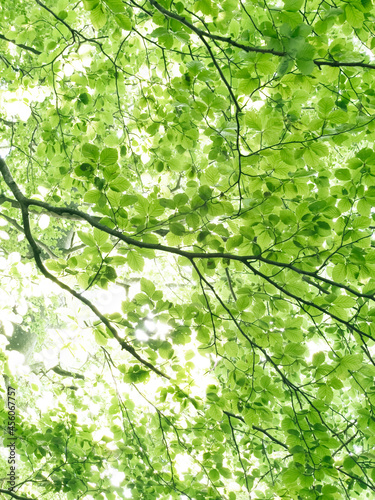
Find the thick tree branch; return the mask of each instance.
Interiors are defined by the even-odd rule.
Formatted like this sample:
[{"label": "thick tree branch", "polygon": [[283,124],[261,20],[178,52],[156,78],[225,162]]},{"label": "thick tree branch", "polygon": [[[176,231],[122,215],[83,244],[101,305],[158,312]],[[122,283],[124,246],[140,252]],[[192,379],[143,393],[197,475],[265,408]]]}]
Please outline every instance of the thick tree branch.
[{"label": "thick tree branch", "polygon": [[[75,215],[67,213],[64,213],[63,215],[56,213],[43,210],[41,211],[35,211],[31,209],[29,213],[34,213],[39,215],[42,214],[47,214],[55,218],[61,218],[65,219],[78,221],[82,220],[82,217],[78,217]],[[21,207],[19,202],[4,195],[5,194],[0,194],[0,205],[1,205],[7,202],[11,205],[12,208],[15,208],[20,209]],[[101,219],[100,217],[92,216],[93,218],[98,220],[99,222]]]},{"label": "thick tree branch", "polygon": [[3,489],[0,488],[0,493],[2,493],[11,497],[17,500],[33,500],[31,497],[21,496],[17,494],[12,491]]},{"label": "thick tree branch", "polygon": [[[208,253],[187,251],[174,247],[158,244],[149,243],[137,240],[109,227],[102,224],[99,217],[89,215],[79,210],[66,207],[56,207],[42,201],[25,198],[21,193],[27,206],[37,206],[45,210],[41,213],[45,213],[60,218],[66,218],[70,220],[85,221],[91,225],[107,233],[132,246],[166,252],[184,257],[188,259],[226,259],[238,261],[248,265],[249,261],[257,261],[285,269],[289,269],[303,276],[307,276],[330,285],[347,291],[360,298],[367,298],[375,302],[375,294],[363,293],[358,291],[345,284],[336,282],[328,278],[319,275],[313,271],[305,271],[289,263],[274,261],[258,255],[246,255],[242,256],[226,253],[216,252]],[[3,193],[0,197],[0,204],[6,201],[11,203],[16,208],[20,208],[20,203],[7,197]],[[4,164],[6,169],[9,172],[4,161],[0,159],[0,171],[3,172],[1,165]]]},{"label": "thick tree branch", "polygon": [[[292,264],[288,263],[275,261],[258,255],[236,255],[228,253],[218,252],[213,252],[209,253],[186,251],[179,248],[158,244],[149,243],[137,240],[105,225],[100,222],[101,218],[87,214],[77,209],[73,209],[68,207],[56,207],[42,201],[26,198],[21,194],[24,198],[25,202],[28,207],[35,206],[42,208],[42,212],[34,212],[37,213],[44,213],[59,218],[65,218],[69,220],[86,221],[93,227],[95,227],[107,233],[132,246],[166,252],[184,257],[188,259],[227,259],[242,262],[246,264],[250,261],[256,261],[282,268],[287,268],[297,273],[345,290],[358,297],[367,298],[375,302],[375,294],[363,293],[359,292],[349,286],[319,275],[314,271],[307,271],[299,268]],[[9,201],[14,208],[20,208],[20,203],[2,194],[0,196],[0,204]],[[3,163],[8,171],[4,161],[0,159],[0,172],[2,172],[1,164]]]},{"label": "thick tree branch", "polygon": [[[223,42],[238,48],[246,52],[250,52],[264,54],[268,54],[280,57],[285,57],[289,55],[286,51],[277,51],[273,49],[265,49],[265,48],[249,46],[238,42],[229,37],[222,36],[213,34],[196,27],[184,17],[166,9],[155,0],[149,0],[149,3],[165,16],[172,19],[175,19],[188,28],[200,37],[209,38],[209,39]],[[366,63],[362,61],[353,62],[333,61],[317,59],[313,59],[313,63],[319,68],[324,65],[332,67],[360,67],[370,69],[375,69],[375,64]]]},{"label": "thick tree branch", "polygon": [[8,38],[1,34],[0,35],[0,39],[6,41],[15,45],[23,49],[31,52],[37,55],[40,55],[42,52],[32,47],[22,44],[17,43],[16,41]]},{"label": "thick tree branch", "polygon": [[368,298],[375,301],[374,294],[368,294],[359,292],[348,286],[341,283],[338,283],[328,278],[319,275],[313,271],[306,271],[299,268],[291,264],[287,263],[279,262],[268,259],[257,255],[254,259],[250,258],[246,260],[255,260],[278,267],[290,269],[297,273],[301,275],[308,276],[328,284],[332,286],[338,287],[347,291],[357,296],[357,297]]},{"label": "thick tree branch", "polygon": [[113,326],[107,317],[102,314],[91,301],[64,283],[59,280],[54,276],[45,268],[40,255],[40,250],[32,235],[30,225],[28,209],[29,201],[22,193],[13,179],[9,170],[4,160],[0,157],[0,169],[5,181],[15,196],[21,207],[22,216],[25,235],[31,247],[37,267],[42,274],[48,279],[56,284],[62,289],[68,292],[73,296],[89,307],[92,311],[108,329],[112,335],[118,342],[122,348],[128,352],[142,364],[157,374],[165,378],[170,379],[170,377],[158,369],[151,363],[141,357],[133,347],[120,337],[117,331]]},{"label": "thick tree branch", "polygon": [[84,380],[85,379],[84,375],[77,373],[76,373],[66,370],[63,369],[58,365],[50,369],[53,371],[57,374],[64,377],[69,377],[73,378],[80,379]]},{"label": "thick tree branch", "polygon": [[204,37],[213,40],[224,42],[241,49],[247,52],[253,52],[265,54],[270,54],[283,57],[283,56],[288,55],[283,51],[276,51],[272,49],[265,49],[258,47],[251,47],[237,42],[231,38],[212,34],[196,27],[191,23],[184,17],[170,11],[161,6],[157,1],[153,0],[149,0],[149,3],[165,16],[178,21],[185,26],[195,33],[200,37]]},{"label": "thick tree branch", "polygon": [[47,213],[54,213],[62,217],[66,214],[77,218],[77,220],[85,220],[92,226],[112,235],[130,245],[140,248],[144,248],[156,250],[174,254],[190,259],[226,259],[239,261],[246,264],[250,261],[257,261],[283,268],[288,268],[299,274],[309,276],[318,280],[346,290],[358,297],[368,298],[375,301],[374,294],[368,294],[359,292],[348,286],[323,277],[312,271],[305,271],[291,264],[275,261],[265,258],[260,255],[246,255],[242,256],[227,253],[215,252],[208,253],[187,251],[174,247],[158,244],[144,242],[137,240],[98,222],[99,218],[91,216],[79,210],[65,207],[55,207],[39,200],[27,199],[26,203],[30,206],[34,205],[45,209]]}]

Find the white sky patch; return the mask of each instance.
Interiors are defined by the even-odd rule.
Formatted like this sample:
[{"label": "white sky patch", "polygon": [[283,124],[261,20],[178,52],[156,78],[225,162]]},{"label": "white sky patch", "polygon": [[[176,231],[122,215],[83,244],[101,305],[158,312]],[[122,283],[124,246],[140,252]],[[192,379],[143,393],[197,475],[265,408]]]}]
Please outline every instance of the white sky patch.
[{"label": "white sky patch", "polygon": [[25,359],[23,354],[19,353],[18,351],[12,350],[7,353],[8,357],[8,363],[9,369],[13,376],[17,377],[18,376],[24,376],[29,373],[30,370],[28,366],[24,364]]},{"label": "white sky patch", "polygon": [[80,57],[83,66],[88,67],[91,65],[93,48],[88,44],[83,44],[79,47],[78,52],[78,54]]},{"label": "white sky patch", "polygon": [[0,230],[0,239],[7,240],[9,240],[9,234],[5,231]]},{"label": "white sky patch", "polygon": [[135,336],[137,340],[142,341],[147,341],[149,339],[149,335],[147,333],[140,329],[136,329],[135,332]]},{"label": "white sky patch", "polygon": [[38,186],[38,190],[40,194],[41,194],[43,198],[47,197],[50,192],[50,190],[43,186]]},{"label": "white sky patch", "polygon": [[60,362],[63,367],[70,367],[80,369],[86,361],[88,356],[88,352],[80,341],[82,339],[78,339],[78,343],[73,341],[66,347],[60,351]]},{"label": "white sky patch", "polygon": [[93,439],[98,442],[104,437],[102,436],[106,436],[112,439],[114,437],[112,432],[109,428],[103,427],[101,427],[92,433]]},{"label": "white sky patch", "polygon": [[124,486],[123,491],[124,498],[132,498],[132,493],[130,489],[126,487],[125,488]]},{"label": "white sky patch", "polygon": [[0,110],[1,108],[9,120],[10,119],[18,117],[22,121],[27,121],[31,114],[30,104],[33,102],[42,102],[50,94],[50,90],[44,87],[39,87],[24,89],[20,87],[15,91],[8,91],[8,90],[0,92],[1,102]]},{"label": "white sky patch", "polygon": [[[72,76],[75,70],[73,65],[69,63],[68,63],[64,65],[63,70],[63,76],[64,74],[67,78],[68,77]],[[61,73],[62,72],[59,72],[59,76],[62,76]]]},{"label": "white sky patch", "polygon": [[43,362],[47,370],[54,367],[55,366],[59,363],[59,352],[58,348],[45,348],[40,352],[35,354],[34,357],[36,362]]},{"label": "white sky patch", "polygon": [[192,472],[194,474],[198,474],[200,470],[199,466],[193,460],[189,455],[184,453],[180,453],[175,456],[174,462],[175,468],[178,474],[182,475],[188,472]]},{"label": "white sky patch", "polygon": [[24,102],[20,101],[21,100],[12,99],[5,103],[5,106],[7,115],[13,118],[17,117],[22,121],[27,121],[31,114],[31,110],[29,106]]},{"label": "white sky patch", "polygon": [[44,230],[48,228],[50,221],[50,217],[46,214],[42,214],[39,219],[38,224],[40,228],[40,229]]},{"label": "white sky patch", "polygon": [[306,359],[306,363],[311,363],[314,354],[318,352],[327,352],[330,350],[328,345],[323,340],[319,339],[320,340],[313,340],[306,343],[306,345],[309,350],[309,355]]},{"label": "white sky patch", "polygon": [[[141,161],[144,163],[148,163],[150,159],[150,155],[146,152],[142,152],[141,157]],[[143,179],[143,174],[142,176],[142,181]]]},{"label": "white sky patch", "polygon": [[[102,313],[110,314],[116,312],[121,311],[121,304],[126,298],[125,288],[121,286],[114,284],[110,284],[107,290],[91,290],[85,293],[85,295],[88,299],[93,301],[97,304]],[[129,297],[133,297],[137,293],[140,291],[140,287],[139,283],[131,283],[129,290]],[[138,291],[133,291],[136,289]]]},{"label": "white sky patch", "polygon": [[114,486],[119,487],[121,484],[125,479],[125,473],[116,469],[112,468],[110,468],[109,471],[111,479],[111,484]]},{"label": "white sky patch", "polygon": [[145,65],[138,69],[137,76],[138,76],[144,79],[148,79],[150,78],[150,74],[149,67],[146,65]]},{"label": "white sky patch", "polygon": [[[50,391],[46,391],[43,387],[42,392],[42,396],[38,399],[36,403],[39,410],[43,413],[48,412],[49,409],[55,407],[55,395]],[[37,381],[40,382],[39,377],[38,377]]]},{"label": "white sky patch", "polygon": [[260,100],[256,101],[253,101],[251,104],[251,109],[254,109],[258,111],[265,105],[265,100]]}]

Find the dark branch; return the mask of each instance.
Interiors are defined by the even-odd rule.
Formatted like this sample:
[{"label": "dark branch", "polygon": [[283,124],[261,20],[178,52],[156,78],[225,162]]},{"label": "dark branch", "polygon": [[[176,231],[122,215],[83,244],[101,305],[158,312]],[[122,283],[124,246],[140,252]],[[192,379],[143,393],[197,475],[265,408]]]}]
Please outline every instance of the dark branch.
[{"label": "dark branch", "polygon": [[31,52],[37,55],[40,55],[42,52],[32,47],[22,44],[17,43],[16,41],[8,38],[1,34],[0,35],[0,39],[6,41],[15,45],[23,49]]},{"label": "dark branch", "polygon": [[[285,57],[289,55],[286,51],[277,51],[273,49],[269,49],[249,46],[238,42],[229,37],[222,36],[213,34],[196,27],[184,17],[179,15],[164,8],[155,0],[149,0],[149,3],[165,16],[178,21],[196,34],[202,39],[202,37],[226,43],[245,51],[246,52],[250,52],[264,54],[268,54],[280,57]],[[375,64],[365,63],[362,61],[353,62],[331,61],[316,59],[312,60],[318,68],[324,65],[332,67],[360,67],[370,69],[375,69]]]},{"label": "dark branch", "polygon": [[31,497],[21,496],[9,490],[1,489],[0,487],[0,492],[10,496],[11,497],[17,500],[33,500]]},{"label": "dark branch", "polygon": [[82,374],[71,372],[63,369],[59,366],[56,366],[50,369],[55,372],[57,374],[64,377],[69,377],[73,378],[80,379],[84,380],[85,378]]},{"label": "dark branch", "polygon": [[[252,429],[261,432],[266,435],[274,442],[278,444],[287,450],[288,450],[288,446],[280,441],[269,433],[269,432],[257,426],[253,425],[252,424]],[[236,415],[230,412],[224,410],[223,413],[224,413],[229,416],[237,419],[244,423],[245,423],[245,421],[243,417],[239,415]]]},{"label": "dark branch", "polygon": [[118,342],[122,348],[128,352],[142,364],[157,374],[165,378],[170,379],[170,377],[158,369],[151,363],[141,357],[133,347],[120,337],[117,331],[113,326],[108,318],[100,312],[92,302],[70,287],[56,278],[45,268],[40,255],[40,250],[32,235],[30,225],[28,209],[29,201],[21,192],[14,180],[4,160],[0,158],[0,170],[6,183],[12,191],[14,195],[21,207],[25,235],[31,247],[34,257],[35,262],[40,272],[48,279],[56,284],[62,289],[68,292],[73,296],[89,307],[92,311],[108,329],[112,335]]}]

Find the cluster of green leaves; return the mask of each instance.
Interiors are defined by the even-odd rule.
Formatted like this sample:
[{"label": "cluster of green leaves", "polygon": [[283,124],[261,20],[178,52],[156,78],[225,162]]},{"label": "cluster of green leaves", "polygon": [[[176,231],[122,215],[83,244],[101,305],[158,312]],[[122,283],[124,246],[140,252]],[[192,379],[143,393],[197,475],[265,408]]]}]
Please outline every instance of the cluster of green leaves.
[{"label": "cluster of green leaves", "polygon": [[[3,1],[0,31],[1,94],[0,127],[7,169],[1,166],[1,287],[18,294],[23,305],[34,292],[35,281],[48,279],[74,297],[78,310],[44,292],[45,304],[77,332],[77,340],[88,326],[92,335],[83,345],[90,354],[85,380],[63,382],[54,374],[30,386],[1,353],[1,364],[20,391],[19,431],[21,435],[18,496],[54,498],[222,499],[269,498],[333,500],[372,498],[375,490],[374,340],[375,254],[373,243],[375,192],[375,121],[374,8],[371,1],[233,0],[146,1],[86,0],[74,5],[66,1],[27,0],[14,6]],[[29,417],[24,404],[38,405],[37,397],[29,397],[29,392],[49,391],[57,398],[46,413]],[[113,294],[116,286],[125,290],[122,300],[107,309],[101,297]],[[7,299],[2,307],[3,316],[16,323],[15,304]],[[69,337],[63,349],[75,348]],[[123,474],[118,486],[115,471]]]}]

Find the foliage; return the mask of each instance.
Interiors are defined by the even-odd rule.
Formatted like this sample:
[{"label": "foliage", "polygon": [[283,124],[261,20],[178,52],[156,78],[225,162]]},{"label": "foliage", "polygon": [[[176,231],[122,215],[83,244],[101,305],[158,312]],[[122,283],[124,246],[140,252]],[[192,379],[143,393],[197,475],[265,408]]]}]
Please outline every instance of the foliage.
[{"label": "foliage", "polygon": [[[1,273],[2,371],[17,390],[17,488],[9,492],[4,482],[0,489],[6,498],[84,499],[319,499],[324,500],[373,498],[375,489],[375,369],[374,352],[375,250],[373,244],[375,189],[375,116],[374,9],[371,0],[351,1],[284,0],[158,1],[85,0],[71,4],[67,0],[1,1],[1,158],[0,163]],[[4,350],[15,324],[38,334],[40,353],[34,352],[34,365],[16,365],[17,353]],[[3,478],[9,467],[4,456],[0,462]],[[6,427],[7,411],[1,411],[2,427]],[[5,388],[1,407],[6,410]]]}]

